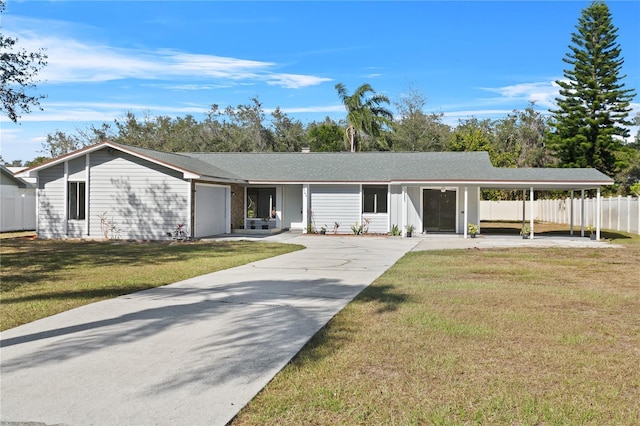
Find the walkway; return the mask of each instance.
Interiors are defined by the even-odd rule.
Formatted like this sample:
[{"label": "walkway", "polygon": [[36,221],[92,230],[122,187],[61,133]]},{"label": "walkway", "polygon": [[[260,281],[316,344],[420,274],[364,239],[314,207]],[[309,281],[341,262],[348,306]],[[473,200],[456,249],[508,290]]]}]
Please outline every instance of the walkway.
[{"label": "walkway", "polygon": [[419,243],[419,239],[296,236],[292,234],[283,234],[268,239],[304,244],[307,249],[169,285],[85,306],[9,330],[1,333],[0,417],[4,424],[39,422],[49,425],[225,425],[282,369],[310,338],[365,287]]}]

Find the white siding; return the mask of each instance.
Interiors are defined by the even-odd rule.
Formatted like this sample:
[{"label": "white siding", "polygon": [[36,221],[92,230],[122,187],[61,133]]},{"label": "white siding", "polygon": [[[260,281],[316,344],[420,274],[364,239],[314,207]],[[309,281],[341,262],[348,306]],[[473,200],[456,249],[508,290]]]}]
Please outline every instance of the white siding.
[{"label": "white siding", "polygon": [[403,210],[402,206],[403,202],[402,193],[402,186],[398,185],[392,185],[390,188],[389,210],[390,222],[390,226],[397,225],[400,230],[402,231],[403,218],[402,214]]},{"label": "white siding", "polygon": [[414,233],[421,233],[423,228],[422,223],[422,191],[420,187],[408,187],[407,190],[407,221],[406,225],[413,225],[415,229]]},{"label": "white siding", "polygon": [[90,236],[98,238],[102,236],[99,216],[105,214],[118,230],[115,236],[124,239],[167,239],[166,233],[174,231],[178,223],[190,224],[188,200],[190,184],[181,178],[181,174],[153,163],[116,151],[104,149],[90,154],[91,166],[89,195],[90,199]]},{"label": "white siding", "polygon": [[363,213],[363,220],[368,219],[370,220],[368,228],[368,233],[385,234],[389,231],[388,223],[389,219],[389,215],[385,213],[380,213],[376,214],[370,213]]},{"label": "white siding", "polygon": [[457,233],[463,234],[469,223],[479,224],[480,220],[479,191],[479,187],[467,187],[467,223],[464,223],[465,216],[464,213],[464,187],[458,187],[458,202],[457,204],[458,208],[457,212],[458,218],[457,226],[458,224]]},{"label": "white siding", "polygon": [[361,223],[361,210],[360,185],[311,185],[311,216],[312,224],[318,231],[323,225],[332,230],[335,222],[340,224],[338,231],[340,233],[351,233],[351,227],[352,225]]},{"label": "white siding", "polygon": [[86,166],[86,155],[81,157],[73,159],[68,162],[68,180],[72,182],[75,181],[86,181],[86,172],[85,174]]},{"label": "white siding", "polygon": [[39,172],[38,185],[38,195],[37,199],[38,207],[38,212],[37,233],[39,238],[62,238],[66,237],[65,223],[64,221],[66,216],[65,212],[66,206],[65,194],[64,165],[60,164],[49,167]]}]

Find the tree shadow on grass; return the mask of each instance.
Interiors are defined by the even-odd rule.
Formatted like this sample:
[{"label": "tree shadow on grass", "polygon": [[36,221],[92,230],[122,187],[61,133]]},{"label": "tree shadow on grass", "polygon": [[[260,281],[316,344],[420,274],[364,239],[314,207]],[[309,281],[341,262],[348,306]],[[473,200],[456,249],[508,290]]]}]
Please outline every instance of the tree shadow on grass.
[{"label": "tree shadow on grass", "polygon": [[375,302],[380,304],[380,306],[377,310],[378,313],[391,312],[397,310],[400,304],[410,301],[410,296],[406,294],[398,292],[395,286],[389,285],[376,285],[375,283],[365,289],[358,295],[354,301],[357,303],[364,303]]},{"label": "tree shadow on grass", "polygon": [[250,251],[253,243],[244,241],[193,243],[169,243],[163,242],[141,243],[119,242],[41,240],[30,241],[18,239],[14,240],[3,240],[2,263],[2,291],[10,291],[22,285],[65,278],[56,277],[60,271],[70,269],[80,270],[86,268],[123,265],[127,267],[159,265],[169,262],[179,262],[188,260],[198,256],[219,257],[229,257]]}]

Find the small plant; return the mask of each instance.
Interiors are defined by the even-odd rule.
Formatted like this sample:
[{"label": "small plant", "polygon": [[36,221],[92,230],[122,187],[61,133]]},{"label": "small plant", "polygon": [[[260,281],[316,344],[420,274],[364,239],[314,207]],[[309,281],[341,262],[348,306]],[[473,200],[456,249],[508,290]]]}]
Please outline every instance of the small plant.
[{"label": "small plant", "polygon": [[363,231],[363,225],[359,225],[357,221],[355,224],[351,226],[351,229],[354,235],[361,235]]},{"label": "small plant", "polygon": [[323,225],[320,229],[320,234],[322,234],[322,235],[326,234],[326,229],[327,231],[326,224],[324,227]]},{"label": "small plant", "polygon": [[362,233],[364,234],[368,234],[369,226],[370,223],[372,219],[370,218],[363,218],[363,228]]},{"label": "small plant", "polygon": [[529,238],[529,237],[531,233],[531,229],[529,224],[524,224],[526,225],[523,225],[520,231],[520,235],[524,237],[522,238]]},{"label": "small plant", "polygon": [[479,231],[479,226],[473,223],[469,223],[468,226],[468,232],[471,236],[475,236]]},{"label": "small plant", "polygon": [[334,222],[333,233],[336,234],[337,234],[338,229],[340,225],[340,223],[336,222]]},{"label": "small plant", "polygon": [[[98,215],[100,222],[101,231],[105,239],[119,239],[121,230],[117,227],[116,223],[113,218],[109,219],[107,216],[107,212],[105,212],[101,215]],[[171,235],[169,232],[169,236]]]},{"label": "small plant", "polygon": [[400,236],[401,234],[400,230],[397,224],[393,224],[391,228],[391,235],[394,236]]},{"label": "small plant", "polygon": [[412,237],[412,233],[414,232],[415,228],[415,226],[411,224],[405,226],[406,232],[406,236],[408,237]]},{"label": "small plant", "polygon": [[307,233],[311,234],[315,234],[316,232],[316,230],[311,223],[308,223],[306,229]]}]

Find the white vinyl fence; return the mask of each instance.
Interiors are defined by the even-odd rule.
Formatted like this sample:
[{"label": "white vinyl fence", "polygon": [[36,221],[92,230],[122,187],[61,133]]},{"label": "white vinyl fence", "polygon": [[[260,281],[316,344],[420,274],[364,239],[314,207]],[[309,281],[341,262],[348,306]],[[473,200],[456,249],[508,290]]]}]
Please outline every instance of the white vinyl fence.
[{"label": "white vinyl fence", "polygon": [[[640,234],[640,202],[638,197],[625,196],[601,198],[601,228],[611,230],[622,231],[635,234]],[[521,221],[524,213],[527,222],[530,218],[530,202],[526,201],[523,208],[523,201],[481,201],[480,218],[487,221]],[[534,201],[534,220],[565,224],[569,225],[571,221],[571,200],[567,198],[550,200],[542,199]],[[588,198],[584,200],[584,211],[582,207],[582,200],[578,198],[573,198],[573,223],[575,227],[584,226],[595,226],[597,202],[595,198]],[[584,213],[584,224],[581,218]]]},{"label": "white vinyl fence", "polygon": [[36,198],[34,189],[20,189],[3,185],[1,190],[0,207],[0,232],[28,230],[35,230],[36,226]]}]

